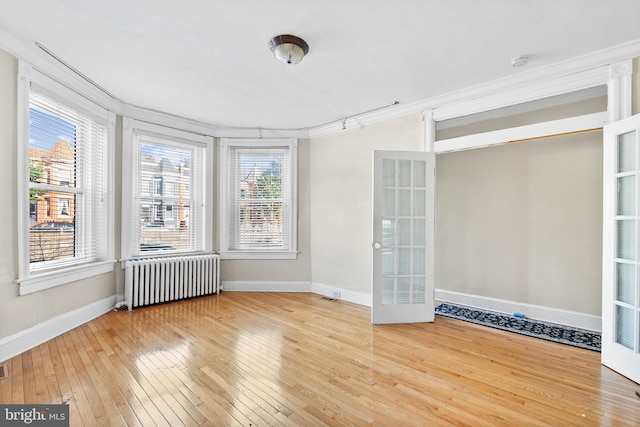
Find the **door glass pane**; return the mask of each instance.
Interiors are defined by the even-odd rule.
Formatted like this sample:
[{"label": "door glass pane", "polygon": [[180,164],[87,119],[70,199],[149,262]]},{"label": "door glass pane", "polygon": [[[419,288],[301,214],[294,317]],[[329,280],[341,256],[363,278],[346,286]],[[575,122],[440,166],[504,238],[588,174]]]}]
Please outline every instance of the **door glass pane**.
[{"label": "door glass pane", "polygon": [[381,296],[382,304],[394,304],[395,298],[395,293],[394,278],[382,278],[382,291]]},{"label": "door glass pane", "polygon": [[399,179],[398,186],[401,187],[411,187],[411,160],[398,160],[398,181]]},{"label": "door glass pane", "polygon": [[410,295],[411,297],[411,289],[410,284],[411,282],[409,277],[400,277],[397,279],[398,281],[396,299],[396,304],[410,304],[411,302]]},{"label": "door glass pane", "polygon": [[425,262],[426,254],[424,248],[413,248],[413,255],[412,274],[420,275],[425,274]]},{"label": "door glass pane", "polygon": [[625,177],[618,178],[618,215],[627,215],[634,216],[636,212],[636,176],[627,176]]},{"label": "door glass pane", "polygon": [[423,276],[414,276],[412,279],[413,286],[412,287],[412,304],[425,304],[425,292],[426,294],[425,277]]},{"label": "door glass pane", "polygon": [[414,181],[413,186],[420,188],[425,188],[426,184],[426,172],[425,174],[426,166],[426,162],[422,161],[414,161],[413,164],[414,169],[413,171],[414,177]]},{"label": "door glass pane", "polygon": [[396,194],[396,190],[392,189],[383,189],[383,216],[396,216],[396,205],[395,200]]},{"label": "door glass pane", "polygon": [[390,246],[395,244],[394,238],[395,232],[395,220],[387,219],[382,220],[382,245],[386,246]]},{"label": "door glass pane", "polygon": [[398,219],[398,230],[397,239],[398,245],[411,245],[411,221],[408,219]]},{"label": "door glass pane", "polygon": [[396,164],[395,160],[383,159],[383,187],[396,187]]},{"label": "door glass pane", "polygon": [[631,260],[635,260],[636,255],[635,240],[635,220],[621,220],[617,221],[617,257],[622,259]]},{"label": "door glass pane", "polygon": [[414,197],[414,201],[413,216],[425,216],[426,212],[426,201],[425,203],[426,192],[423,190],[413,190]]},{"label": "door glass pane", "polygon": [[382,275],[394,275],[394,266],[395,262],[394,249],[384,248],[382,250]]},{"label": "door glass pane", "polygon": [[411,190],[398,190],[398,216],[411,216]]},{"label": "door glass pane", "polygon": [[616,342],[630,349],[634,350],[634,310],[620,306],[616,306]]},{"label": "door glass pane", "polygon": [[413,234],[414,242],[413,240],[414,245],[425,245],[426,235],[426,219],[414,219],[414,229]]},{"label": "door glass pane", "polygon": [[629,304],[634,304],[635,276],[635,266],[630,264],[617,263],[616,297],[617,300]]},{"label": "door glass pane", "polygon": [[411,249],[407,248],[398,248],[398,266],[397,273],[401,275],[406,275],[410,274],[410,265]]},{"label": "door glass pane", "polygon": [[636,170],[636,145],[635,141],[637,132],[633,131],[618,136],[618,172],[624,172]]}]

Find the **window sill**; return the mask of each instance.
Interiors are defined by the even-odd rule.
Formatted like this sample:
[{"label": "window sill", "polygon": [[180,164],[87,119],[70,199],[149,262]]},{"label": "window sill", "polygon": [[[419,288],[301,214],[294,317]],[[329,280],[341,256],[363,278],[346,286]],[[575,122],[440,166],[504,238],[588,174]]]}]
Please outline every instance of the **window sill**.
[{"label": "window sill", "polygon": [[298,252],[284,251],[275,252],[259,251],[229,251],[225,252],[220,252],[221,259],[242,260],[296,260]]},{"label": "window sill", "polygon": [[113,271],[115,261],[102,261],[89,264],[61,269],[54,269],[37,273],[26,279],[19,279],[16,281],[19,285],[19,295],[25,295],[80,280],[107,273]]}]

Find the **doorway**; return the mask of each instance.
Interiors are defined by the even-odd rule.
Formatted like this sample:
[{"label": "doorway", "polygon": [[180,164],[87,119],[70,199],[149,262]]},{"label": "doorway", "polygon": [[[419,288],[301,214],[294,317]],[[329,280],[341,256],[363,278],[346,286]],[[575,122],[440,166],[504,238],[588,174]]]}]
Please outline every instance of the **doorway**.
[{"label": "doorway", "polygon": [[439,290],[478,296],[487,300],[498,299],[599,316],[601,311],[602,231],[602,131],[591,131],[538,139],[530,141],[441,154],[437,155],[436,180],[436,244],[435,281]]}]

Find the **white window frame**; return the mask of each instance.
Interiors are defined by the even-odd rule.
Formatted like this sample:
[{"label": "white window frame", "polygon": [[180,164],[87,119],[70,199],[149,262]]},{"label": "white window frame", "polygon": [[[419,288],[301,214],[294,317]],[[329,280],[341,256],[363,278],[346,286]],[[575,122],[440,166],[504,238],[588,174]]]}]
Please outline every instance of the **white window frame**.
[{"label": "white window frame", "polygon": [[[269,139],[221,138],[220,145],[220,162],[219,166],[220,174],[220,183],[219,190],[220,198],[219,221],[220,239],[220,254],[222,259],[277,259],[292,260],[297,258],[297,162],[297,148],[298,142],[296,138]],[[231,250],[230,245],[230,237],[227,226],[229,219],[229,196],[228,192],[229,174],[229,157],[230,149],[241,148],[255,149],[266,148],[282,148],[287,147],[289,151],[289,174],[288,178],[290,189],[289,193],[290,217],[288,235],[289,235],[288,250],[276,249],[250,250]]]},{"label": "white window frame", "polygon": [[[19,271],[16,281],[19,285],[19,294],[24,295],[51,288],[113,271],[114,262],[113,245],[113,193],[115,129],[115,114],[96,104],[81,94],[62,85],[36,69],[26,62],[20,59],[18,74],[17,108],[18,150],[17,166],[18,180],[17,184],[18,216],[17,220],[18,234]],[[93,117],[107,126],[107,141],[103,151],[104,173],[103,187],[99,190],[103,193],[103,204],[106,216],[104,229],[99,231],[95,237],[97,244],[97,257],[94,261],[84,262],[79,260],[78,264],[59,266],[53,265],[49,268],[31,270],[29,257],[29,115],[31,86],[33,82],[61,103]]]},{"label": "white window frame", "polygon": [[[214,193],[214,174],[213,137],[201,135],[177,129],[124,117],[123,119],[122,202],[121,239],[121,255],[122,267],[124,267],[124,261],[134,258],[138,259],[168,256],[180,256],[190,254],[213,252]],[[189,144],[204,146],[205,157],[204,162],[203,184],[204,190],[204,231],[202,229],[204,246],[202,250],[188,251],[152,252],[148,254],[138,255],[138,251],[132,244],[131,235],[137,231],[133,229],[135,210],[134,211],[135,194],[131,184],[134,180],[133,174],[135,170],[133,162],[135,145],[134,138],[136,133],[150,135],[172,141],[178,141]],[[150,205],[150,215],[157,216],[157,209],[156,205]],[[155,193],[155,182],[151,181],[150,193]],[[140,182],[141,187],[146,182]]]}]

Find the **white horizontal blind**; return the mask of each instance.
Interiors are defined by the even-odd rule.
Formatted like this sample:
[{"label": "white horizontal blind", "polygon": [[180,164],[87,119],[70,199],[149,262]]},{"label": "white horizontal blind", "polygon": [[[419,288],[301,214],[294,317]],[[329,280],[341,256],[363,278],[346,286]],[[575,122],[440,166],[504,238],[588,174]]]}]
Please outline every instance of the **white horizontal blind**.
[{"label": "white horizontal blind", "polygon": [[230,147],[228,155],[227,222],[227,234],[229,238],[229,250],[290,250],[290,225],[291,217],[290,194],[290,147],[247,148],[243,147]]},{"label": "white horizontal blind", "polygon": [[105,190],[106,170],[105,165],[108,127],[106,123],[58,100],[33,83],[30,92],[29,119],[29,268],[34,271],[57,266],[73,265],[99,260],[101,252],[100,232],[107,227],[107,207]]},{"label": "white horizontal blind", "polygon": [[165,254],[173,252],[192,252],[204,250],[205,209],[204,204],[204,176],[205,148],[202,144],[173,140],[164,137],[134,132],[134,168],[133,179],[134,205],[132,211],[133,231],[131,244],[133,255],[158,254]]}]

